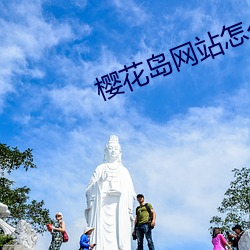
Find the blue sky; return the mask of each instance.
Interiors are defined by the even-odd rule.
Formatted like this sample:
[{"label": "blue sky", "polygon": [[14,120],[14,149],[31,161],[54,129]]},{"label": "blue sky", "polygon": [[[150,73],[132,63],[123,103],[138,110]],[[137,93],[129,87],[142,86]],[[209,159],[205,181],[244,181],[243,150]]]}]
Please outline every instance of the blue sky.
[{"label": "blue sky", "polygon": [[[152,203],[157,214],[157,224],[153,235],[157,250],[196,249],[212,249],[211,240],[208,230],[210,218],[214,215],[232,178],[231,169],[250,165],[250,116],[249,107],[250,101],[249,64],[250,39],[245,39],[242,45],[225,49],[225,44],[230,38],[228,33],[214,39],[224,47],[224,53],[203,61],[195,45],[197,37],[204,41],[207,47],[211,45],[208,34],[214,35],[221,34],[223,26],[228,27],[242,22],[241,28],[243,32],[237,35],[238,41],[232,38],[237,44],[244,35],[250,38],[249,26],[250,0],[187,1],[87,0],[73,0],[68,3],[62,0],[18,1],[1,1],[0,3],[0,137],[1,142],[21,149],[32,148],[38,168],[27,173],[19,170],[10,177],[15,180],[17,186],[26,185],[32,189],[31,198],[43,199],[53,215],[58,211],[63,212],[70,240],[62,249],[77,249],[79,238],[85,226],[84,213],[86,205],[85,188],[96,166],[103,161],[104,147],[111,133],[119,136],[123,152],[123,162],[130,172],[137,193],[144,193],[147,201]],[[170,62],[173,71],[170,75],[151,78],[148,84],[141,87],[134,83],[132,92],[124,85],[124,93],[105,101],[98,94],[95,79],[138,62],[143,62],[137,73],[144,69],[142,79],[151,74],[146,60],[161,53],[165,55],[166,62]],[[199,64],[194,66],[182,63],[178,73],[169,50],[188,42],[192,43]],[[50,233],[45,233],[38,241],[37,250],[47,249],[50,242]],[[122,80],[126,74],[119,74]],[[131,69],[130,76],[134,75]]]}]

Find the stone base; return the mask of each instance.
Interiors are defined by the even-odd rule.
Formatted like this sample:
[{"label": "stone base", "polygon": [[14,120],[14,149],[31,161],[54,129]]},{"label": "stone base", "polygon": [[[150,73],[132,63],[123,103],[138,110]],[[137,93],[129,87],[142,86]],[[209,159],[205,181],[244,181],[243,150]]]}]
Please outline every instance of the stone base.
[{"label": "stone base", "polygon": [[26,250],[23,246],[19,245],[6,245],[2,247],[2,250]]}]

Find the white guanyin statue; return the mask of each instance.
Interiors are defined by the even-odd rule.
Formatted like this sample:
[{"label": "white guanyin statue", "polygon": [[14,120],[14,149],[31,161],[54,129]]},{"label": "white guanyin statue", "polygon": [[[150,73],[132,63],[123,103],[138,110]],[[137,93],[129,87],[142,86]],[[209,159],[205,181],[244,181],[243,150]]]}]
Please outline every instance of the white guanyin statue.
[{"label": "white guanyin statue", "polygon": [[104,153],[104,163],[98,166],[95,170],[86,189],[87,208],[85,211],[85,215],[88,226],[96,228],[91,235],[91,242],[96,244],[95,250],[131,250],[131,229],[134,221],[133,214],[133,206],[135,198],[135,193],[133,184],[129,172],[122,164],[121,157],[122,152],[118,137],[112,134],[106,147]]},{"label": "white guanyin statue", "polygon": [[4,232],[4,234],[9,235],[11,235],[15,230],[15,228],[6,223],[2,218],[8,217],[10,215],[10,211],[8,210],[8,206],[0,202],[0,227]]},{"label": "white guanyin statue", "polygon": [[238,243],[239,249],[240,250],[250,250],[250,229],[249,229],[245,231],[241,237]]},{"label": "white guanyin statue", "polygon": [[32,229],[31,225],[24,220],[20,220],[17,225],[16,230],[14,234],[16,244],[18,244],[23,246],[25,250],[34,250],[38,239],[38,237],[34,229]]},{"label": "white guanyin statue", "polygon": [[34,229],[32,229],[31,225],[25,221],[21,219],[18,223],[16,228],[13,227],[8,224],[3,220],[1,218],[4,218],[9,216],[10,215],[10,211],[8,210],[8,206],[0,202],[0,228],[2,228],[4,232],[4,234],[13,236],[15,243],[15,245],[19,245],[20,247],[18,248],[28,250],[34,250],[38,237]]}]

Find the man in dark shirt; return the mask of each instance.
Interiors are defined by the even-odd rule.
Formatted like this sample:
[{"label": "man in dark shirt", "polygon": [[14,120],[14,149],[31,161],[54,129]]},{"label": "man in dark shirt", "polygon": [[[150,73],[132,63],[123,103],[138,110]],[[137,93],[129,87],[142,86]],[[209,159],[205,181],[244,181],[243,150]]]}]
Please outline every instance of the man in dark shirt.
[{"label": "man in dark shirt", "polygon": [[233,234],[229,234],[231,235],[229,236],[233,238],[233,243],[232,241],[234,249],[240,250],[239,249],[238,243],[240,239],[244,232],[240,225],[235,225],[232,229],[236,234],[237,235]]}]

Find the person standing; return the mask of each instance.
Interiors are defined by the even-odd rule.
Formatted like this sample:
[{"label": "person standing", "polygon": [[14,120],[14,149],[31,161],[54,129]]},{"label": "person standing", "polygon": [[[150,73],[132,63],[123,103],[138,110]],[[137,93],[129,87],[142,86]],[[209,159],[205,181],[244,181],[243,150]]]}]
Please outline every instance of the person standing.
[{"label": "person standing", "polygon": [[230,249],[232,250],[232,248],[228,242],[226,240],[223,235],[224,234],[221,234],[220,228],[216,227],[214,229],[213,227],[212,243],[214,247],[213,246],[213,250],[223,250],[227,249],[224,247],[226,246]]},{"label": "person standing", "polygon": [[84,231],[84,232],[80,238],[80,249],[78,250],[87,250],[92,249],[94,248],[96,244],[94,243],[95,244],[90,244],[90,236],[92,232],[95,229],[91,227],[86,227]]},{"label": "person standing", "polygon": [[136,216],[134,224],[134,228],[133,235],[136,235],[137,239],[138,246],[137,250],[143,250],[143,245],[144,235],[145,235],[148,245],[149,250],[155,250],[153,241],[152,236],[152,229],[154,228],[156,221],[156,214],[154,210],[152,205],[149,203],[145,203],[143,194],[138,194],[137,197],[137,201],[139,202],[139,206],[136,209]]},{"label": "person standing", "polygon": [[54,226],[52,224],[50,231],[52,235],[52,240],[50,245],[49,250],[60,250],[61,244],[62,246],[63,238],[63,234],[62,234],[66,229],[65,222],[62,220],[63,216],[61,212],[57,212],[55,216],[56,220],[56,222]]}]

